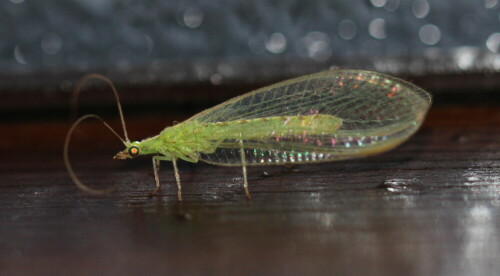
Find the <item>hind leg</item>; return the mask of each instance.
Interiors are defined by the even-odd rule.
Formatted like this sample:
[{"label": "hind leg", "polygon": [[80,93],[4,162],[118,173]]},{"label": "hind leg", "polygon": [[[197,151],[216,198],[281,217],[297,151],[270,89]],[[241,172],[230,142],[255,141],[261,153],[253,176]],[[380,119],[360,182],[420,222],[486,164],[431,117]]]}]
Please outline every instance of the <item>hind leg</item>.
[{"label": "hind leg", "polygon": [[251,197],[248,186],[247,174],[246,163],[245,155],[243,146],[243,142],[244,141],[240,140],[240,153],[242,165],[242,169],[244,181],[244,188],[247,198],[250,199]]}]

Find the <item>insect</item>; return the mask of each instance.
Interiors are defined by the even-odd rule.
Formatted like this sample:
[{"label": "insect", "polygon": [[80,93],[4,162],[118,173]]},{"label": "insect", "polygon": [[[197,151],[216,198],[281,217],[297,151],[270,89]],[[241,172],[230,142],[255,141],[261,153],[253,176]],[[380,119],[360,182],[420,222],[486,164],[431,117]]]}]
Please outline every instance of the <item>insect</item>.
[{"label": "insect", "polygon": [[94,74],[83,79],[77,87],[77,95],[81,84],[90,78],[102,79],[112,87],[116,99],[124,133],[123,139],[112,128],[96,115],[86,115],[77,120],[69,130],[64,148],[64,161],[71,177],[78,187],[90,193],[97,194],[111,191],[92,189],[82,183],[76,176],[69,162],[68,149],[71,136],[76,126],[86,119],[93,118],[100,120],[123,142],[125,149],[115,154],[114,159],[128,159],[143,155],[152,155],[154,177],[156,185],[151,195],[155,194],[161,186],[158,174],[160,161],[171,161],[178,189],[178,199],[182,201],[181,182],[176,161],[181,160],[195,163],[199,161],[222,166],[242,166],[243,184],[246,195],[250,198],[247,175],[247,166],[268,165],[305,164],[358,158],[383,152],[392,149],[405,141],[420,127],[431,104],[431,94],[412,84],[391,76],[375,72],[356,70],[336,70],[311,74],[274,84],[237,97],[197,114],[185,121],[166,128],[157,135],[138,141],[131,142],[128,137],[122,110],[116,88],[106,77]]}]

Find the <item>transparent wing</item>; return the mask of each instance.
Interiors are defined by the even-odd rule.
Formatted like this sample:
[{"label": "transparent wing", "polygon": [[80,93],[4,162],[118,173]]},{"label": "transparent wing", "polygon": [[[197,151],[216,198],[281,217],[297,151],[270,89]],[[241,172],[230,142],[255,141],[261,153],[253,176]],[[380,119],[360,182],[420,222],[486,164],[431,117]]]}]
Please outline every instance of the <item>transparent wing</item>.
[{"label": "transparent wing", "polygon": [[223,165],[241,165],[241,144],[247,164],[292,163],[303,163],[347,159],[373,154],[393,148],[405,140],[419,128],[431,103],[430,94],[412,84],[394,77],[374,72],[355,70],[336,70],[309,75],[293,79],[259,89],[223,103],[196,115],[188,120],[205,124],[281,116],[305,116],[313,114],[326,114],[342,119],[342,126],[332,133],[323,133],[319,135],[285,135],[277,134],[273,131],[259,138],[243,139],[242,143],[238,140],[230,139],[215,141],[218,146],[214,152],[200,153],[200,159],[206,162]]}]

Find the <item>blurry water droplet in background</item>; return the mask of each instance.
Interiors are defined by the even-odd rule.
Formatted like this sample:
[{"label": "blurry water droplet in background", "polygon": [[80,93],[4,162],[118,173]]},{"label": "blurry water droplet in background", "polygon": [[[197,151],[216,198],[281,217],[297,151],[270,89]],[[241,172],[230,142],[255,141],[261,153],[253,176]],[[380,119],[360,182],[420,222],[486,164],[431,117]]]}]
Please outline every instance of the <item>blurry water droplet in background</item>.
[{"label": "blurry water droplet in background", "polygon": [[183,17],[183,21],[184,25],[190,28],[196,28],[198,27],[202,24],[204,15],[203,16],[203,12],[200,9],[195,7],[190,7],[192,8],[187,8],[184,12]]},{"label": "blurry water droplet in background", "polygon": [[477,14],[466,14],[460,18],[459,25],[461,30],[466,34],[472,37],[474,37],[480,34],[479,30],[480,26],[481,19],[479,18]]},{"label": "blurry water droplet in background", "polygon": [[392,12],[398,9],[399,5],[400,5],[400,1],[398,0],[388,0],[384,7],[387,11]]},{"label": "blurry water droplet in background", "polygon": [[386,4],[387,0],[370,0],[371,4],[375,7],[379,7],[379,8],[384,6]]},{"label": "blurry water droplet in background", "polygon": [[217,66],[217,70],[222,76],[227,77],[232,77],[234,73],[234,68],[230,65],[226,63],[221,63]]},{"label": "blurry water droplet in background", "polygon": [[469,47],[465,46],[463,47],[459,47],[454,50],[454,57],[457,63],[457,65],[460,69],[465,70],[469,69],[473,67],[477,57],[479,53],[479,49],[476,47]]},{"label": "blurry water droplet in background", "polygon": [[486,42],[486,46],[491,52],[495,53],[499,53],[500,51],[500,33],[493,33],[487,38]]},{"label": "blurry water droplet in background", "polygon": [[220,74],[216,73],[216,74],[211,75],[210,80],[213,85],[220,85],[222,81],[222,76]]},{"label": "blurry water droplet in background", "polygon": [[439,28],[436,26],[432,24],[426,24],[420,28],[419,33],[420,40],[425,44],[427,45],[431,45],[431,46],[436,44],[440,41],[441,37],[441,33]]},{"label": "blurry water droplet in background", "polygon": [[267,40],[265,35],[261,33],[259,33],[254,36],[250,37],[248,40],[248,46],[253,53],[257,54],[261,54],[265,52],[266,50],[266,40]]},{"label": "blurry water droplet in background", "polygon": [[27,64],[27,62],[25,58],[19,45],[16,45],[14,49],[14,57],[19,64],[23,64],[23,65]]},{"label": "blurry water droplet in background", "polygon": [[487,9],[493,8],[497,5],[499,1],[497,0],[485,0],[485,8],[489,8]]},{"label": "blurry water droplet in background", "polygon": [[415,17],[420,19],[423,18],[424,18],[429,14],[430,10],[430,5],[428,1],[426,0],[417,0],[413,2],[412,7],[412,11]]},{"label": "blurry water droplet in background", "polygon": [[148,34],[144,34],[144,39],[145,47],[146,49],[145,54],[148,55],[152,53],[154,48],[154,42],[153,38],[149,35]]},{"label": "blurry water droplet in background", "polygon": [[385,20],[381,18],[377,18],[373,20],[372,20],[369,25],[369,32],[371,36],[377,39],[382,39],[386,38],[386,33]]},{"label": "blurry water droplet in background", "polygon": [[63,42],[60,36],[54,33],[48,33],[44,35],[43,35],[41,39],[41,47],[44,53],[48,55],[54,55],[58,53],[61,49],[63,44]]},{"label": "blurry water droplet in background", "polygon": [[313,31],[306,34],[300,41],[302,47],[300,48],[306,51],[298,51],[302,56],[306,56],[315,60],[320,61],[324,61],[330,57],[332,53],[331,42],[329,37],[326,33],[317,31]]},{"label": "blurry water droplet in background", "polygon": [[357,33],[357,29],[356,25],[352,20],[346,19],[341,21],[338,28],[339,36],[344,39],[347,40],[353,39],[356,35]]},{"label": "blurry water droplet in background", "polygon": [[271,35],[268,39],[265,44],[267,50],[272,53],[277,54],[281,53],[285,51],[287,46],[287,42],[285,36],[281,33],[277,32],[272,34]]}]

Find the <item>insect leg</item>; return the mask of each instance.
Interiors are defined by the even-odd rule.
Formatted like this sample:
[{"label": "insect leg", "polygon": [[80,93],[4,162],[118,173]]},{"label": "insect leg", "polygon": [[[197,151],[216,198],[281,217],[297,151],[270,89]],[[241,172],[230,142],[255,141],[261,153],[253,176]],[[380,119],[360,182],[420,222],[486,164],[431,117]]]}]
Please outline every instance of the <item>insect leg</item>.
[{"label": "insect leg", "polygon": [[152,160],[153,162],[153,167],[155,180],[156,186],[154,190],[150,192],[150,196],[153,196],[160,188],[160,183],[158,175],[159,168],[160,164],[160,160],[161,160],[159,156],[153,156]]},{"label": "insect leg", "polygon": [[247,173],[245,155],[243,145],[243,140],[240,140],[240,154],[242,163],[242,167],[244,182],[244,187],[247,198],[250,199],[251,197],[248,186]]},{"label": "insect leg", "polygon": [[153,156],[153,164],[154,174],[156,185],[155,189],[150,193],[150,196],[154,195],[159,189],[160,187],[160,183],[158,174],[160,163],[160,161],[171,161],[173,164],[174,172],[178,190],[178,200],[182,202],[181,186],[180,177],[176,162],[177,161],[176,159],[172,159],[162,156]]},{"label": "insect leg", "polygon": [[181,185],[179,172],[177,166],[176,161],[177,161],[176,159],[172,159],[173,169],[174,167],[174,172],[176,180],[178,191],[178,200],[181,201],[182,201]]}]

